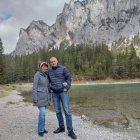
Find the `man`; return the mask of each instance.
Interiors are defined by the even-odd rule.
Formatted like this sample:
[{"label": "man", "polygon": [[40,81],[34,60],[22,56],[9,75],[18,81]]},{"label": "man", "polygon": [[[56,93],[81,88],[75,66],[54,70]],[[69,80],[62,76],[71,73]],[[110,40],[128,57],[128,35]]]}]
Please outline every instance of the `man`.
[{"label": "man", "polygon": [[57,119],[58,119],[59,127],[58,129],[54,131],[55,134],[63,132],[65,132],[65,129],[63,116],[61,111],[61,107],[60,103],[62,103],[62,107],[63,107],[66,119],[67,128],[68,132],[68,137],[69,135],[72,139],[76,139],[77,137],[73,131],[72,122],[72,120],[69,105],[69,96],[67,91],[68,91],[71,86],[71,77],[69,72],[67,68],[64,66],[58,64],[58,60],[54,57],[51,57],[50,59],[50,63],[52,67],[48,72],[48,77],[50,84],[50,88],[49,86],[51,93],[52,91],[53,102],[56,113]]}]

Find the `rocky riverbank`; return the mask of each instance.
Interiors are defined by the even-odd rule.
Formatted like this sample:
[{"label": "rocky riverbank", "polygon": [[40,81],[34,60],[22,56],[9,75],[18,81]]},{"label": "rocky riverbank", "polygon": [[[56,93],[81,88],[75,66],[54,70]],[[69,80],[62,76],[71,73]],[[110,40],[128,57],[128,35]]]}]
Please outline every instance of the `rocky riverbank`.
[{"label": "rocky riverbank", "polygon": [[[45,140],[69,140],[71,139],[67,136],[67,132],[60,134],[55,135],[53,132],[57,127],[57,122],[56,118],[55,113],[48,110],[47,109],[46,120],[46,129],[50,132],[42,138],[38,137],[37,132],[37,125],[38,109],[30,104],[32,103],[27,103],[23,102],[23,98],[21,97],[17,91],[12,91],[8,96],[0,98],[0,139],[3,140],[36,140],[40,139]],[[106,128],[94,125],[89,121],[83,119],[82,120],[80,116],[73,116],[73,123],[74,131],[75,131],[77,135],[79,140],[92,140],[90,139],[99,140],[136,140],[140,139],[140,135],[130,133],[126,132],[121,132],[115,131],[111,129]]]}]

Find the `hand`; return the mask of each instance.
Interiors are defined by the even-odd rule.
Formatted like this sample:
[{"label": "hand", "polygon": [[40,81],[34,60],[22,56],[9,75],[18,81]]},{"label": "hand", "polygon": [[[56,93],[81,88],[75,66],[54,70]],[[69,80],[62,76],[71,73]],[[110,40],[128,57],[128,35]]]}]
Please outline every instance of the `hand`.
[{"label": "hand", "polygon": [[49,93],[53,93],[53,90],[49,89]]},{"label": "hand", "polygon": [[67,92],[67,90],[68,89],[64,88],[64,91]]},{"label": "hand", "polygon": [[34,107],[37,103],[37,101],[33,101],[33,102]]},{"label": "hand", "polygon": [[67,82],[65,82],[61,84],[65,87],[67,87],[68,83],[67,85]]}]

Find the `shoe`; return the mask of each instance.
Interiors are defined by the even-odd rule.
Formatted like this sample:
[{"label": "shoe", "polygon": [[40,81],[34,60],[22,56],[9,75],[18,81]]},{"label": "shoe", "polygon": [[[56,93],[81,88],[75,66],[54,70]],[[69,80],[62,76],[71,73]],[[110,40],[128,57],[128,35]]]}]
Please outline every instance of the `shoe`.
[{"label": "shoe", "polygon": [[45,129],[43,133],[47,134],[49,132],[46,130]]},{"label": "shoe", "polygon": [[48,131],[46,130],[45,129],[43,133],[46,133],[47,135]]},{"label": "shoe", "polygon": [[65,128],[63,128],[59,127],[58,129],[53,132],[53,133],[57,134],[58,133],[65,132]]},{"label": "shoe", "polygon": [[46,134],[49,132],[46,130],[43,131],[45,132],[40,132],[37,134],[41,137],[43,137],[45,133]]},{"label": "shoe", "polygon": [[41,137],[45,136],[44,135],[44,132],[40,132],[37,134]]},{"label": "shoe", "polygon": [[73,131],[72,129],[71,132],[70,130],[68,136],[72,138],[73,139],[77,139],[77,137]]}]

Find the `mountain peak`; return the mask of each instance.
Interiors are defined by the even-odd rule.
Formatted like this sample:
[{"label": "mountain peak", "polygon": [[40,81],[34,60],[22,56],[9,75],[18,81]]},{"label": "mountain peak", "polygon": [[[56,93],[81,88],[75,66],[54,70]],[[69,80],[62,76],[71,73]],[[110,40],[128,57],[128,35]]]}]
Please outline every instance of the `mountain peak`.
[{"label": "mountain peak", "polygon": [[59,47],[61,43],[66,40],[71,44],[91,44],[104,42],[108,44],[123,37],[128,37],[137,34],[140,30],[140,0],[71,0],[69,4],[65,4],[64,7],[63,12],[57,16],[56,21],[52,26],[48,26],[45,22],[41,20],[37,21],[32,21],[30,25],[25,29],[23,29],[19,32],[24,34],[20,36],[16,48],[12,56],[18,55],[22,55],[31,53],[39,50],[43,48]]},{"label": "mountain peak", "polygon": [[33,20],[30,24],[30,26],[36,26],[34,25],[41,26],[39,25],[44,26],[48,26],[43,20],[39,20],[37,21]]}]

